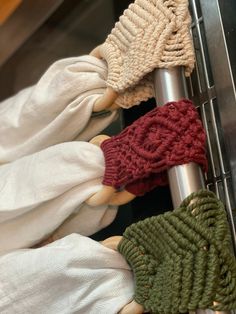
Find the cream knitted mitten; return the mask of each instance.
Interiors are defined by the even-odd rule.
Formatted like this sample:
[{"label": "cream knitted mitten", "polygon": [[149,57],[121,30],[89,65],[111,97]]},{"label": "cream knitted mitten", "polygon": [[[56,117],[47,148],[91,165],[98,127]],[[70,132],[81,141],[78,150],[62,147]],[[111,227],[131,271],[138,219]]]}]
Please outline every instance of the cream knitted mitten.
[{"label": "cream knitted mitten", "polygon": [[[105,42],[100,48],[100,54],[108,62],[108,74],[107,85],[120,94],[129,88],[134,88],[134,95],[139,91],[139,102],[153,96],[153,90],[151,81],[147,74],[151,72],[156,68],[168,68],[176,66],[184,66],[186,76],[189,76],[194,66],[194,52],[191,38],[189,30],[191,19],[188,10],[188,0],[137,0],[129,6],[129,7],[120,18]],[[137,98],[132,102],[137,105]]]}]

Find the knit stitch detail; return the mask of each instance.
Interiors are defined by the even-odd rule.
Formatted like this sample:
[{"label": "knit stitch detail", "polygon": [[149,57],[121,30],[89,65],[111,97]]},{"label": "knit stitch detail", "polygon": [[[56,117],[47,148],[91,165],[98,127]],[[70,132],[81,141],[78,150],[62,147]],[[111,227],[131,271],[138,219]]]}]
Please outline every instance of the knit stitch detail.
[{"label": "knit stitch detail", "polygon": [[111,138],[103,142],[101,146],[105,159],[105,171],[103,181],[104,185],[112,186],[117,189],[124,188],[132,193],[136,195],[142,195],[159,185],[165,185],[168,183],[167,176],[167,171],[170,167],[187,163],[194,162],[200,165],[205,172],[207,168],[207,163],[205,146],[206,138],[202,124],[197,111],[192,102],[188,100],[181,100],[177,102],[171,102],[161,107],[157,107],[145,115],[138,119],[131,125],[125,129],[118,135]]},{"label": "knit stitch detail", "polygon": [[142,101],[146,101],[151,98],[155,97],[153,83],[151,75],[147,75],[142,79],[140,80],[138,84],[133,87],[131,87],[127,88],[124,92],[120,93],[118,97],[115,102],[117,105],[125,109],[131,108],[132,106],[139,105]]},{"label": "knit stitch detail", "polygon": [[162,314],[169,313],[176,314],[208,308],[217,311],[228,311],[236,308],[236,265],[231,246],[229,229],[226,215],[223,204],[217,198],[214,193],[205,190],[201,190],[192,194],[183,201],[179,208],[161,215],[152,217],[131,225],[127,228],[117,249],[127,260],[134,272],[135,278],[135,300],[144,306],[145,310],[155,314]]},{"label": "knit stitch detail", "polygon": [[108,74],[107,85],[119,93],[130,87],[135,86],[147,74],[151,72],[156,68],[169,68],[177,66],[184,66],[186,76],[189,76],[194,66],[194,51],[190,31],[191,18],[188,9],[188,0],[137,0],[128,7],[120,18],[102,46],[101,47],[101,54],[108,64]]}]

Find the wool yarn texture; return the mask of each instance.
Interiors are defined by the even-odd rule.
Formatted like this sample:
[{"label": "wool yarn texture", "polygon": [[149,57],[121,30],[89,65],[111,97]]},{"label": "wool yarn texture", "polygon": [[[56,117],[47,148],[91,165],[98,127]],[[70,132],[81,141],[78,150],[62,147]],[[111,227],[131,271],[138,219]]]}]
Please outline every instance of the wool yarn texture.
[{"label": "wool yarn texture", "polygon": [[135,291],[135,300],[144,306],[145,310],[155,314],[173,313],[171,314],[184,313],[198,309],[211,309],[215,311],[228,311],[236,308],[236,265],[231,246],[229,229],[225,211],[222,202],[218,200],[214,193],[204,190],[200,190],[186,198],[178,208],[171,212],[149,218],[132,225],[127,228],[119,245],[118,249],[131,266],[134,272],[136,286]]},{"label": "wool yarn texture", "polygon": [[140,101],[147,98],[153,97],[153,91],[150,74],[155,68],[171,68],[177,66],[184,66],[186,76],[189,76],[193,69],[195,60],[192,39],[190,33],[190,28],[191,18],[188,9],[188,0],[137,0],[126,9],[100,49],[101,56],[105,59],[108,65],[108,72],[107,85],[119,93],[123,92],[129,88],[134,89],[139,91]]},{"label": "wool yarn texture", "polygon": [[140,118],[136,120],[133,124],[124,129],[120,134],[104,141],[101,145],[105,159],[105,171],[103,179],[103,184],[118,189],[124,188],[128,191],[136,195],[142,195],[159,185],[164,185],[168,184],[167,171],[170,167],[192,162],[199,164],[205,172],[207,169],[206,146],[206,135],[197,111],[191,100],[184,99],[176,102],[170,102],[161,107],[157,107]]}]

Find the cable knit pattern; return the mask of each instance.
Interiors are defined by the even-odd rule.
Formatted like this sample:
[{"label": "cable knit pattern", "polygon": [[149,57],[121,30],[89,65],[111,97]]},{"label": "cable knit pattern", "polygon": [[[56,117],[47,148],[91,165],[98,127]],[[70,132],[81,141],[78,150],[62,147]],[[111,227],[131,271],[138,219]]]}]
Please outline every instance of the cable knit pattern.
[{"label": "cable knit pattern", "polygon": [[[101,48],[101,54],[108,64],[108,76],[107,85],[111,87],[119,93],[130,87],[137,85],[142,78],[156,68],[168,68],[176,66],[184,66],[186,76],[189,76],[194,66],[194,50],[189,29],[191,20],[188,10],[188,0],[136,0],[124,12]],[[152,97],[150,86],[143,90],[144,97]]]},{"label": "cable knit pattern", "polygon": [[164,185],[168,183],[166,170],[170,167],[192,162],[198,163],[206,171],[207,167],[207,163],[205,146],[206,138],[204,130],[196,108],[190,100],[182,100],[177,102],[171,102],[161,107],[157,107],[145,115],[138,119],[131,125],[125,129],[118,135],[104,141],[101,146],[105,157],[105,172],[103,180],[104,185],[112,186],[117,189],[124,188],[132,193],[136,195],[141,195],[159,185]]},{"label": "cable knit pattern", "polygon": [[228,311],[236,308],[236,266],[235,259],[232,253],[230,243],[230,234],[225,211],[223,205],[212,192],[202,190],[187,197],[180,206],[172,212],[168,212],[162,215],[152,217],[134,224],[127,228],[117,249],[124,255],[134,272],[136,285],[135,294],[135,300],[144,306],[145,310],[155,314],[161,314],[170,313],[175,314],[209,308],[216,311]]}]

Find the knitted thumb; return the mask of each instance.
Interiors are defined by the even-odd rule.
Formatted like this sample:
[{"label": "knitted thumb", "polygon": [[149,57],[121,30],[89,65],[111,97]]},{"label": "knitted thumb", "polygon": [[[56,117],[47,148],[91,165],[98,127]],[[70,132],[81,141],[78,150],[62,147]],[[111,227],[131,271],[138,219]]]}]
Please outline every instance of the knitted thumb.
[{"label": "knitted thumb", "polygon": [[223,205],[212,192],[202,190],[192,194],[182,202],[179,208],[161,215],[149,218],[134,224],[127,228],[118,247],[119,252],[124,255],[134,272],[136,284],[135,295],[134,299],[152,313],[184,313],[201,308],[222,311],[236,309],[236,264],[230,248],[230,236],[225,211]]}]

